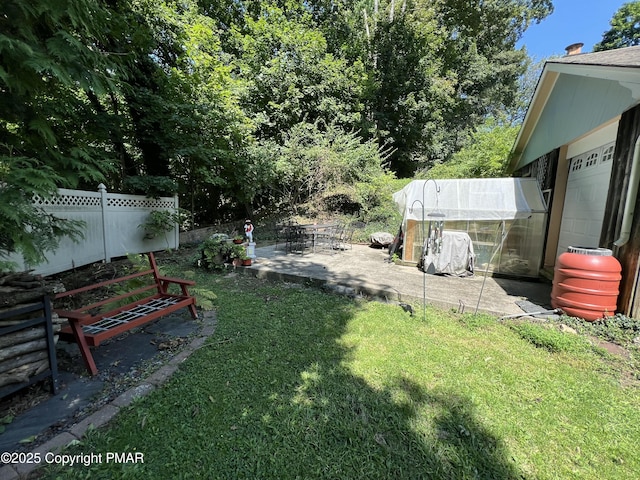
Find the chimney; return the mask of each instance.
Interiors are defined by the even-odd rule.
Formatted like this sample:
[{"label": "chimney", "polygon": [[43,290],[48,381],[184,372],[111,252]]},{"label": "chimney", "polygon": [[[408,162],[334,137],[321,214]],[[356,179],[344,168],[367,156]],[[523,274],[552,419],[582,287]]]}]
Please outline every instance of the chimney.
[{"label": "chimney", "polygon": [[570,45],[565,48],[566,52],[566,55],[570,56],[573,55],[580,54],[581,50],[584,45],[583,43],[575,43]]}]

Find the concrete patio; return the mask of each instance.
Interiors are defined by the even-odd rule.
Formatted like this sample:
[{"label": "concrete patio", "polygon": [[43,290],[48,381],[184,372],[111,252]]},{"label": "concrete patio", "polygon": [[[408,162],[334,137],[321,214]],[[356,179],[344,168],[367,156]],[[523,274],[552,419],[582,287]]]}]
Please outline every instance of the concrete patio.
[{"label": "concrete patio", "polygon": [[309,284],[341,293],[414,304],[422,304],[424,291],[428,304],[467,313],[482,312],[501,317],[551,309],[550,301],[551,283],[544,281],[493,277],[489,274],[485,279],[484,272],[476,271],[473,276],[463,278],[437,275],[425,275],[415,267],[390,263],[387,250],[356,244],[346,250],[314,252],[308,249],[304,254],[284,252],[284,244],[280,245],[256,248],[256,257],[251,267],[243,267],[244,272],[263,278]]}]

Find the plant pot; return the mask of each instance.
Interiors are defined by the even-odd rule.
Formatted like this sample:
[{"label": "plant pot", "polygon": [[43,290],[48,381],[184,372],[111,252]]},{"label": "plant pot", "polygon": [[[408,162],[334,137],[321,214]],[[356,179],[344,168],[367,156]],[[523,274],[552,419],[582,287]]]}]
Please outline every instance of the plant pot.
[{"label": "plant pot", "polygon": [[245,266],[251,266],[252,262],[252,260],[250,257],[249,259],[243,260],[242,261],[242,265]]},{"label": "plant pot", "polygon": [[243,240],[241,239],[233,239],[233,243],[236,244],[242,244],[243,242]]}]

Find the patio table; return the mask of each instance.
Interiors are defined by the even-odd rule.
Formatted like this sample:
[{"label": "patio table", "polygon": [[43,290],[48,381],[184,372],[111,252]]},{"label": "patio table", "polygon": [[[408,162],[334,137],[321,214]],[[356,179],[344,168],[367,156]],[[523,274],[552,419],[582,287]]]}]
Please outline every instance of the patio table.
[{"label": "patio table", "polygon": [[298,227],[307,237],[311,239],[313,252],[315,253],[316,247],[325,242],[328,248],[330,248],[332,243],[335,238],[339,225],[336,221],[331,223],[317,224],[309,224],[299,225]]}]

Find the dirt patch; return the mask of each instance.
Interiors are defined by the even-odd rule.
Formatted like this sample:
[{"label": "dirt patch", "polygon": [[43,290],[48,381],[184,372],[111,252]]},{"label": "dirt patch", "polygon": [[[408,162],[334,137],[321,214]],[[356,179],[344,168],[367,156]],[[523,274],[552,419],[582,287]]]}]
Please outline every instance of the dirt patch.
[{"label": "dirt patch", "polygon": [[615,355],[627,359],[631,358],[630,352],[625,348],[617,344],[604,340],[596,338],[591,338],[594,344],[610,353],[610,354]]}]

